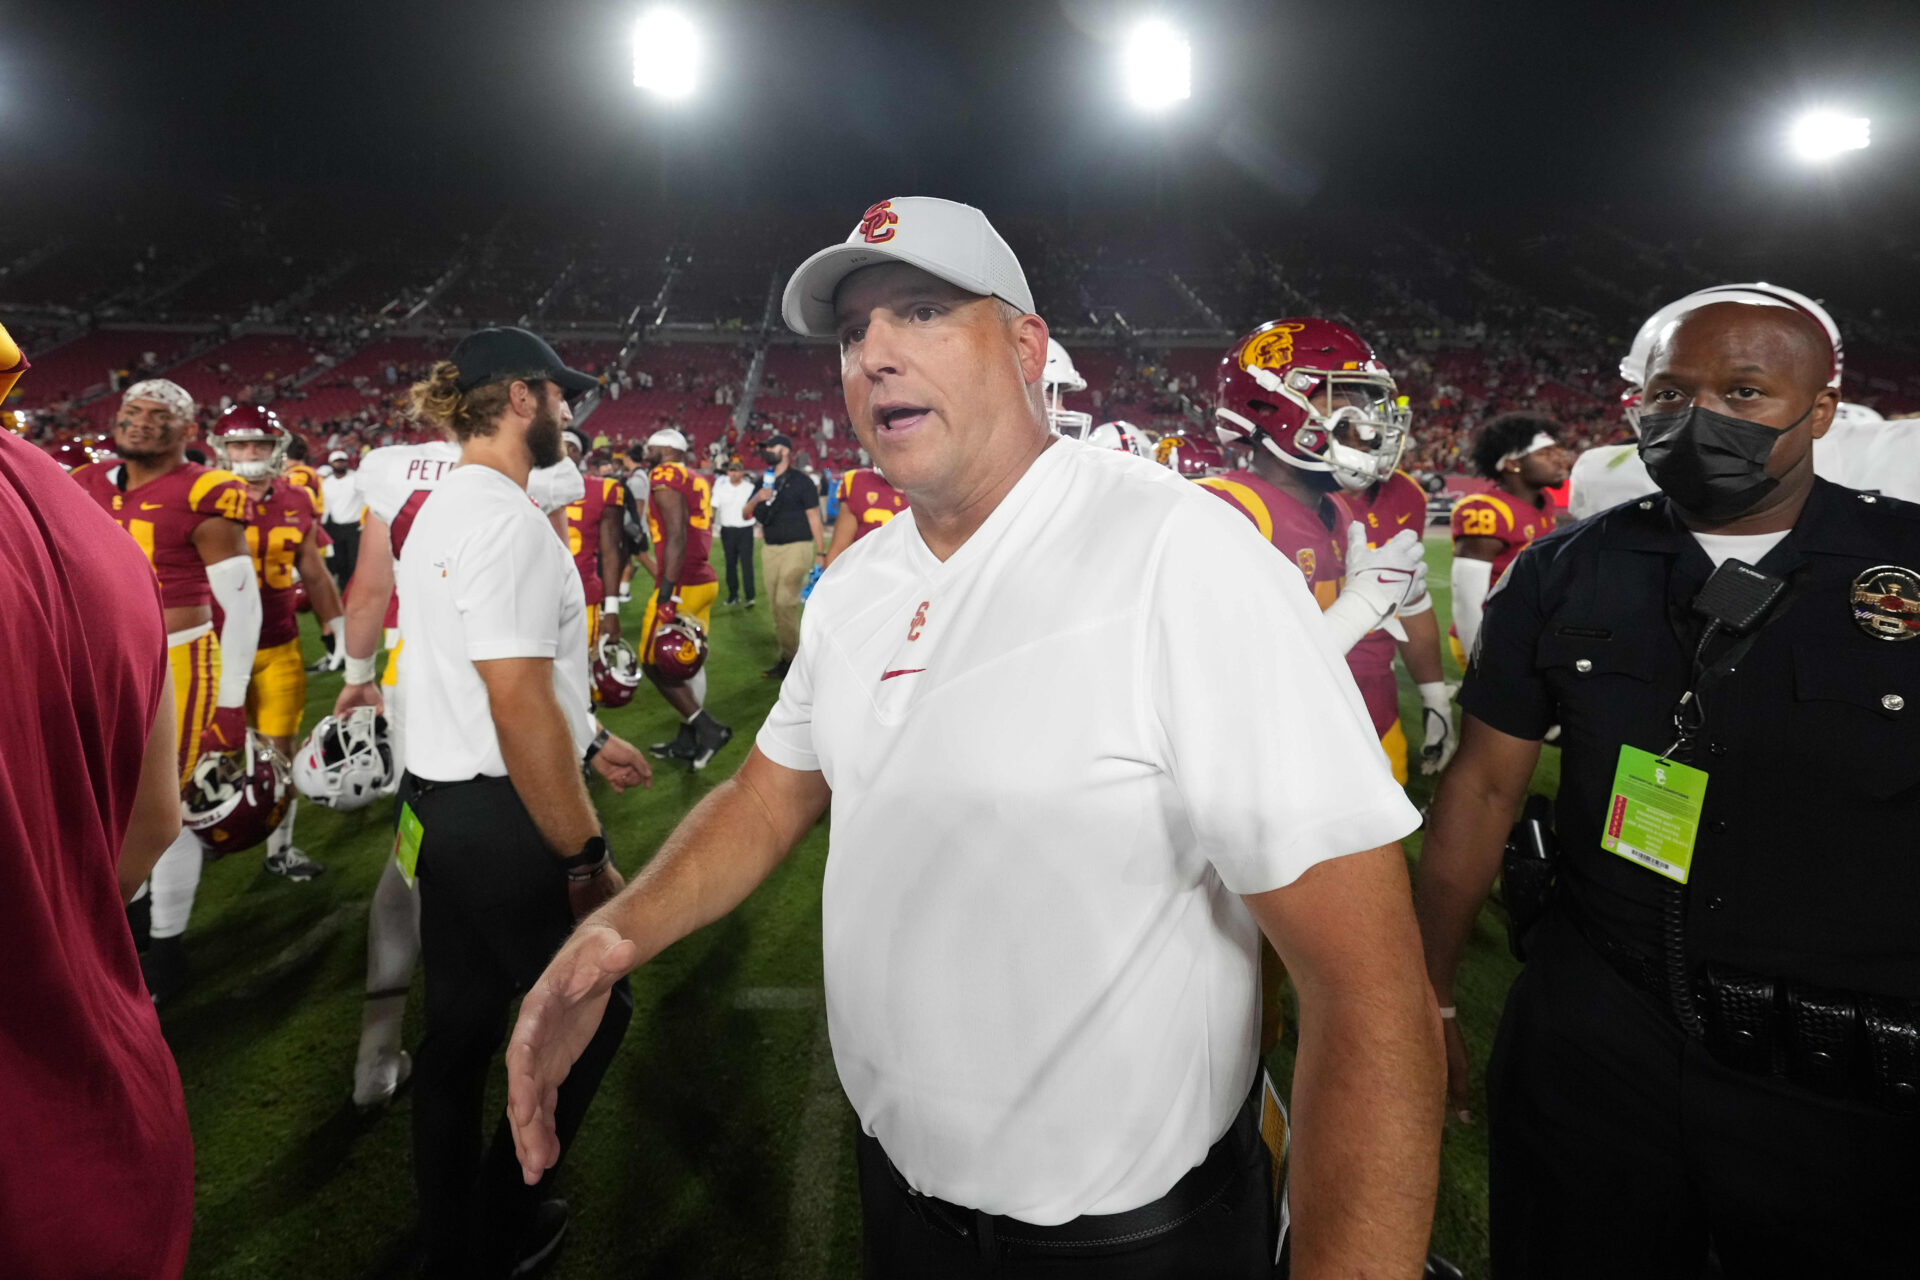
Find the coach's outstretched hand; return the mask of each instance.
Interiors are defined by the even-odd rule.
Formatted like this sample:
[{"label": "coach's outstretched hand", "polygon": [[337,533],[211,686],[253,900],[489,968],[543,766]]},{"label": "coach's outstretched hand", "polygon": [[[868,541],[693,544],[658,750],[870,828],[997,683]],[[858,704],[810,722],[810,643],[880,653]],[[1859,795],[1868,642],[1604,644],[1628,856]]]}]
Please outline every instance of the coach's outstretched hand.
[{"label": "coach's outstretched hand", "polygon": [[561,1152],[554,1121],[558,1088],[599,1027],[612,986],[638,963],[638,948],[610,926],[589,921],[578,927],[524,998],[505,1056],[508,1078],[508,1118],[525,1183],[533,1186],[557,1161]]}]

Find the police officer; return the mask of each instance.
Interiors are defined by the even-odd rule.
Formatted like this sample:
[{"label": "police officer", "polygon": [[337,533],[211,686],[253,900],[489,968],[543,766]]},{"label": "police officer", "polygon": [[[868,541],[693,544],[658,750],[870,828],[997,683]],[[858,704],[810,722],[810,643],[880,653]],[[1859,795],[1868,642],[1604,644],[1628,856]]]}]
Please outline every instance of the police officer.
[{"label": "police officer", "polygon": [[[1661,490],[1537,541],[1494,592],[1462,692],[1463,745],[1434,802],[1416,893],[1431,977],[1445,1018],[1454,1004],[1454,976],[1550,724],[1563,726],[1556,883],[1542,920],[1526,935],[1527,966],[1510,991],[1488,1069],[1494,1276],[1699,1276],[1713,1253],[1727,1276],[1913,1275],[1916,1260],[1906,1224],[1920,1195],[1920,933],[1920,508],[1816,478],[1811,451],[1835,413],[1830,339],[1800,310],[1722,302],[1695,310],[1667,327],[1651,355],[1640,451]],[[1465,1109],[1467,1061],[1456,1023],[1447,1022],[1452,1105]]]}]

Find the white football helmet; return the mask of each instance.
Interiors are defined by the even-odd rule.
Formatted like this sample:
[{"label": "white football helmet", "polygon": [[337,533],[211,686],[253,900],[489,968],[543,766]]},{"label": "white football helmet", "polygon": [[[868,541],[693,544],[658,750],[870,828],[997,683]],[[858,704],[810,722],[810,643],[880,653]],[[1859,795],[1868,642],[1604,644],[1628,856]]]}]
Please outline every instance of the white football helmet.
[{"label": "white football helmet", "polygon": [[1074,366],[1069,355],[1057,340],[1050,337],[1042,378],[1048,424],[1055,432],[1074,438],[1083,438],[1092,424],[1092,415],[1086,412],[1066,409],[1063,404],[1064,393],[1085,391],[1087,383]]},{"label": "white football helmet", "polygon": [[1697,291],[1660,308],[1641,325],[1619,367],[1620,376],[1630,385],[1622,397],[1624,416],[1637,435],[1641,407],[1640,398],[1653,345],[1670,324],[1700,307],[1724,301],[1798,309],[1818,322],[1827,334],[1833,349],[1833,362],[1828,385],[1837,390],[1841,387],[1843,371],[1843,342],[1836,322],[1820,303],[1793,290],[1763,282],[1723,284]]},{"label": "white football helmet", "polygon": [[371,707],[360,707],[343,717],[325,716],[297,752],[292,767],[294,784],[302,795],[324,807],[342,811],[355,810],[396,789],[399,772],[389,737],[387,720]]},{"label": "white football helmet", "polygon": [[1128,452],[1150,460],[1155,458],[1155,443],[1144,430],[1129,422],[1123,420],[1099,424],[1085,435],[1086,442],[1096,448]]}]

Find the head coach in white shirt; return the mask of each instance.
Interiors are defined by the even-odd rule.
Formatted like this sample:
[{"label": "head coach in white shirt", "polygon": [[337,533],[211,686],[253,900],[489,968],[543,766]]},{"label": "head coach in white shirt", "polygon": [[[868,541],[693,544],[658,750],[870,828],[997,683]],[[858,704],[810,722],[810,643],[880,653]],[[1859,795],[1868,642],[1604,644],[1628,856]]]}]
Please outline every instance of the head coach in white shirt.
[{"label": "head coach in white shirt", "polygon": [[827,1007],[835,1062],[862,1129],[860,1160],[868,1275],[1267,1276],[1272,1260],[1270,1173],[1254,1102],[1261,930],[1290,968],[1301,1006],[1290,1181],[1294,1275],[1419,1276],[1436,1184],[1441,1108],[1440,1021],[1421,964],[1399,839],[1419,821],[1389,773],[1343,659],[1327,644],[1314,599],[1248,524],[1163,468],[1049,434],[1040,397],[1047,336],[1013,254],[977,210],[940,200],[902,197],[870,207],[848,240],[807,260],[786,286],[784,316],[799,333],[838,335],[849,416],[864,446],[912,506],[838,560],[809,602],[798,660],[744,767],[693,810],[627,890],[583,922],[527,997],[508,1049],[510,1119],[528,1177],[555,1159],[554,1091],[591,1033],[610,982],[744,899],[833,801],[822,915]]},{"label": "head coach in white shirt", "polygon": [[[526,329],[499,328],[472,334],[412,392],[415,411],[460,441],[460,463],[420,506],[397,570],[401,629],[407,640],[406,758],[399,858],[403,871],[416,853],[426,982],[425,1025],[414,1074],[414,1165],[428,1275],[494,1276],[551,1253],[567,1225],[564,1203],[545,1202],[519,1177],[509,1136],[501,1131],[483,1159],[478,1141],[487,1069],[513,998],[529,986],[578,920],[619,891],[621,883],[581,776],[586,763],[619,788],[651,780],[643,755],[597,726],[591,713],[584,592],[568,549],[527,493],[529,472],[562,459],[561,429],[571,417],[565,397],[595,385]],[[560,1142],[571,1138],[629,1019],[625,988],[588,1029],[591,1041],[558,1101]]]}]

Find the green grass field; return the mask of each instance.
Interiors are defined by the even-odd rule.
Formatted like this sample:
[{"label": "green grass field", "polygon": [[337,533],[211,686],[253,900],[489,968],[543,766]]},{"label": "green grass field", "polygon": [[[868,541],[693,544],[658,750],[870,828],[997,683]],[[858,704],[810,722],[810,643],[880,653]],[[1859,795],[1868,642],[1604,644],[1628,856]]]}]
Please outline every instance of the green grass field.
[{"label": "green grass field", "polygon": [[[854,1118],[833,1072],[820,996],[819,891],[828,842],[825,820],[734,915],[675,946],[633,977],[634,1020],[557,1184],[576,1220],[553,1277],[845,1277],[859,1274],[858,1194],[853,1162]],[[320,1280],[411,1275],[415,1265],[407,1095],[383,1112],[361,1117],[348,1102],[364,981],[367,905],[390,845],[388,805],[345,815],[302,804],[296,842],[329,868],[317,881],[296,885],[262,872],[259,849],[208,865],[187,940],[197,982],[163,1013],[162,1025],[179,1062],[197,1149],[196,1214],[189,1277],[298,1276]],[[631,876],[681,815],[740,762],[778,687],[758,674],[778,656],[765,604],[752,611],[716,606],[708,706],[737,736],[702,775],[662,764],[651,791],[595,793],[621,868]],[[1477,1096],[1474,1126],[1449,1125],[1433,1246],[1477,1276],[1486,1273],[1485,1109]],[[1506,956],[1503,927],[1493,909],[1484,913],[1457,989],[1460,1017],[1477,1064],[1482,1063],[1514,965]],[[641,746],[671,736],[676,719],[655,694],[644,690],[629,707],[602,715],[612,730]],[[307,725],[331,709],[340,676],[311,678]],[[1445,538],[1428,540],[1437,603],[1447,618]],[[1419,725],[1418,700],[1402,675],[1405,723]],[[1279,1046],[1272,1065],[1283,1082],[1292,1068],[1291,1044]],[[322,652],[310,617],[303,620],[309,660]],[[1410,792],[1423,808],[1432,788],[1416,774]],[[497,1065],[488,1121],[499,1112],[502,1076]],[[418,974],[406,1038],[417,1040]]]}]

